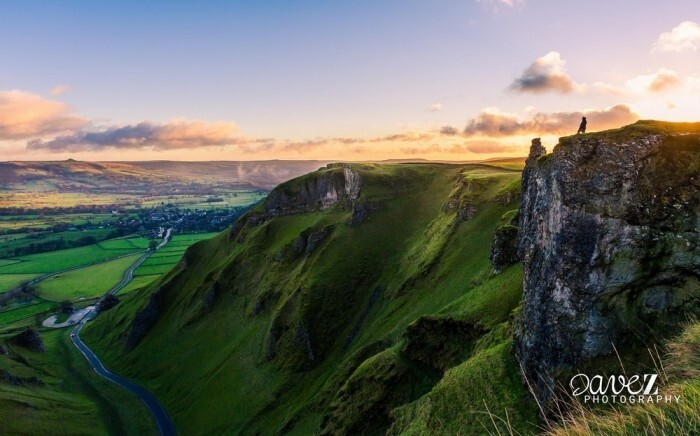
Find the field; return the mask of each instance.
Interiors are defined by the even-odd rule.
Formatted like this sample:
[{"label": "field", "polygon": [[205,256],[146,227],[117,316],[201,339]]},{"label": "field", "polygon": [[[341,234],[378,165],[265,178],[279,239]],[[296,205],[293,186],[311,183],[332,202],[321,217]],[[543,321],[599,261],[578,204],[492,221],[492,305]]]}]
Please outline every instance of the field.
[{"label": "field", "polygon": [[[63,213],[52,215],[0,215],[0,231],[20,229],[25,228],[35,230],[40,230],[49,228],[59,224],[76,226],[85,224],[89,222],[96,223],[106,220],[115,219],[114,215],[110,214],[92,213],[79,213],[75,214]],[[0,207],[8,207],[2,201],[3,194],[0,194]],[[30,205],[36,206],[32,203],[25,203],[22,207],[26,207]]]},{"label": "field", "polygon": [[[158,206],[164,203],[174,205],[183,208],[192,208],[203,209],[233,207],[246,206],[256,202],[264,198],[267,192],[259,190],[236,190],[216,195],[209,196],[197,195],[173,195],[143,198],[141,203],[142,207]],[[216,199],[222,201],[212,201]]]},{"label": "field", "polygon": [[33,209],[46,208],[50,208],[71,207],[77,204],[86,205],[101,206],[124,203],[131,201],[133,197],[129,195],[113,194],[107,194],[58,192],[51,190],[44,191],[32,190],[33,186],[26,186],[27,191],[23,192],[14,191],[0,193],[0,208],[8,208],[12,207],[23,208],[29,207]]},{"label": "field", "polygon": [[0,274],[0,293],[8,291],[41,275],[42,274]]},{"label": "field", "polygon": [[[32,191],[26,192],[10,191],[0,192],[0,208],[40,209],[45,208],[70,208],[76,205],[87,206],[113,206],[121,208],[149,207],[169,204],[183,208],[204,208],[245,206],[264,198],[266,191],[255,189],[234,189],[218,189],[215,194],[161,195],[152,196],[141,194],[130,195],[124,194],[77,193],[49,191]],[[35,224],[26,227],[41,228],[43,221],[39,221]],[[214,198],[224,200],[214,202],[206,200]],[[0,229],[11,228],[0,223]],[[52,222],[49,220],[44,222],[44,227],[48,226],[47,222]],[[17,228],[23,227],[18,221]],[[12,216],[6,221],[14,221]]]},{"label": "field", "polygon": [[135,271],[133,280],[118,294],[125,294],[141,288],[160,278],[164,274],[171,270],[180,260],[186,249],[191,245],[199,241],[213,237],[218,233],[201,233],[197,234],[186,234],[173,236],[170,243],[152,255],[140,266]]},{"label": "field", "polygon": [[9,274],[43,274],[50,273],[102,261],[123,255],[130,254],[140,251],[144,251],[149,241],[143,238],[129,238],[113,240],[87,246],[25,256],[4,260],[12,263],[0,264],[0,275]]},{"label": "field", "polygon": [[47,278],[36,286],[40,298],[58,302],[66,300],[87,299],[100,296],[104,294],[120,282],[124,273],[142,254],[138,253],[133,255],[60,274]]},{"label": "field", "polygon": [[[70,301],[74,304],[101,296],[120,282],[126,269],[134,263],[143,253],[149,242],[146,238],[130,237],[114,239],[83,247],[9,259],[0,259],[0,294],[38,277],[48,274],[55,273],[35,285],[37,296],[29,301],[16,302],[0,308],[0,327],[12,324],[16,327],[18,321],[28,325],[32,323],[34,315],[55,310],[59,302]],[[136,270],[133,280],[119,294],[125,294],[140,289],[158,279],[179,261],[187,247],[198,241],[212,237],[217,233],[174,235],[168,245],[153,254]],[[62,271],[69,268],[75,268],[68,271]]]},{"label": "field", "polygon": [[24,319],[32,318],[36,314],[53,310],[56,305],[55,303],[46,301],[35,300],[32,304],[16,308],[7,308],[0,311],[0,327],[8,325]]},{"label": "field", "polygon": [[105,239],[113,229],[108,228],[96,229],[55,232],[38,232],[26,233],[3,235],[0,239],[0,257],[12,257],[17,252],[14,250],[25,248],[30,246],[60,239],[64,240],[68,243],[74,242],[82,238],[92,237],[99,241]]}]

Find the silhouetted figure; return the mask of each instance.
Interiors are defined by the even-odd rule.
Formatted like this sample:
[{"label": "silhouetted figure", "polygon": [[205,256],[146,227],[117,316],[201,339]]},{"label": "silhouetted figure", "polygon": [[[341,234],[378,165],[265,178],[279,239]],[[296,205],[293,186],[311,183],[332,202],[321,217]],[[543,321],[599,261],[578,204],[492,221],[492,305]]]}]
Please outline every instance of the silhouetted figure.
[{"label": "silhouetted figure", "polygon": [[577,134],[582,134],[586,132],[586,130],[587,122],[586,117],[582,117],[582,120],[578,129]]}]

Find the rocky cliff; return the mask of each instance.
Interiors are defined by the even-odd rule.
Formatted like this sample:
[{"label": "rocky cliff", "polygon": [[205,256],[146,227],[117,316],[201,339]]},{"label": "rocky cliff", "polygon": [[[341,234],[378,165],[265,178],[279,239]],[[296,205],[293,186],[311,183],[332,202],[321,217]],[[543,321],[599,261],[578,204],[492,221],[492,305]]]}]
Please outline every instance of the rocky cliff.
[{"label": "rocky cliff", "polygon": [[293,183],[282,185],[271,192],[264,203],[265,210],[272,215],[276,215],[308,212],[314,210],[323,210],[338,202],[353,202],[358,199],[362,184],[359,172],[350,165],[336,164],[329,164],[326,168],[319,171],[298,179]]},{"label": "rocky cliff", "polygon": [[551,154],[546,154],[539,140],[534,140],[522,179],[518,250],[524,266],[524,300],[514,339],[515,355],[541,403],[546,404],[552,400],[552,390],[561,377],[596,357],[608,355],[637,341],[643,342],[669,332],[690,313],[698,313],[700,288],[700,124],[661,123],[645,121],[613,131],[562,138]]}]

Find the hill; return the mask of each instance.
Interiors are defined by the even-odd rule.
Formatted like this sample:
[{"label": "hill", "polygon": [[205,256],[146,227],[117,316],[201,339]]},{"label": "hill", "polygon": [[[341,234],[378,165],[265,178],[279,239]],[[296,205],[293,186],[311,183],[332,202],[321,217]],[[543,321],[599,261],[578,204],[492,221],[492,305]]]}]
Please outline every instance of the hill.
[{"label": "hill", "polygon": [[[521,181],[521,172],[483,164],[333,164],[280,185],[227,231],[191,247],[177,267],[144,292],[127,294],[121,305],[97,318],[85,329],[84,338],[117,371],[142,383],[162,400],[182,433],[307,434],[415,434],[532,433],[545,429],[553,433],[600,431],[622,434],[673,429],[691,433],[697,430],[697,323],[684,324],[698,314],[699,285],[697,226],[700,187],[697,180],[700,124],[645,122],[616,130],[563,138],[550,154],[535,140]],[[613,375],[658,372],[661,392],[687,395],[687,403],[627,406],[614,409],[578,407],[575,401],[556,409],[552,393],[574,373]],[[574,424],[561,428],[552,418]]]},{"label": "hill", "polygon": [[492,411],[507,411],[516,429],[527,430],[536,420],[535,403],[528,400],[510,353],[511,337],[509,318],[521,302],[522,272],[517,264],[494,276],[489,256],[493,234],[499,222],[510,223],[519,198],[520,172],[482,165],[420,164],[334,164],[274,188],[265,202],[236,223],[230,231],[190,248],[183,263],[147,293],[128,295],[118,309],[103,315],[87,328],[83,336],[117,370],[139,381],[160,396],[182,433],[229,432],[369,433],[443,430],[483,431],[483,392],[490,392]]},{"label": "hill", "polygon": [[269,189],[282,182],[317,169],[328,162],[318,161],[238,161],[196,162],[168,161],[121,162],[85,162],[69,159],[64,161],[27,162],[0,162],[0,189],[7,191],[52,190],[63,192],[133,192],[151,193],[163,191],[186,190],[190,185],[220,183],[230,187],[249,187]]}]

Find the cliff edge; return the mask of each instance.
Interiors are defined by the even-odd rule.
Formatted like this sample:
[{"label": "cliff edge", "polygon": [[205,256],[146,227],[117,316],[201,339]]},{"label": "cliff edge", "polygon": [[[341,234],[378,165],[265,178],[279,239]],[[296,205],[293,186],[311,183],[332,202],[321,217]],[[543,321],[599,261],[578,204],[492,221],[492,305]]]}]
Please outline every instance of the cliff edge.
[{"label": "cliff edge", "polygon": [[540,404],[549,405],[557,382],[567,383],[562,378],[590,360],[669,333],[690,314],[700,312],[700,278],[700,124],[641,121],[621,129],[562,138],[551,154],[547,154],[538,139],[533,142],[523,175],[519,224],[518,249],[524,268],[524,299],[514,338],[514,353]]}]

